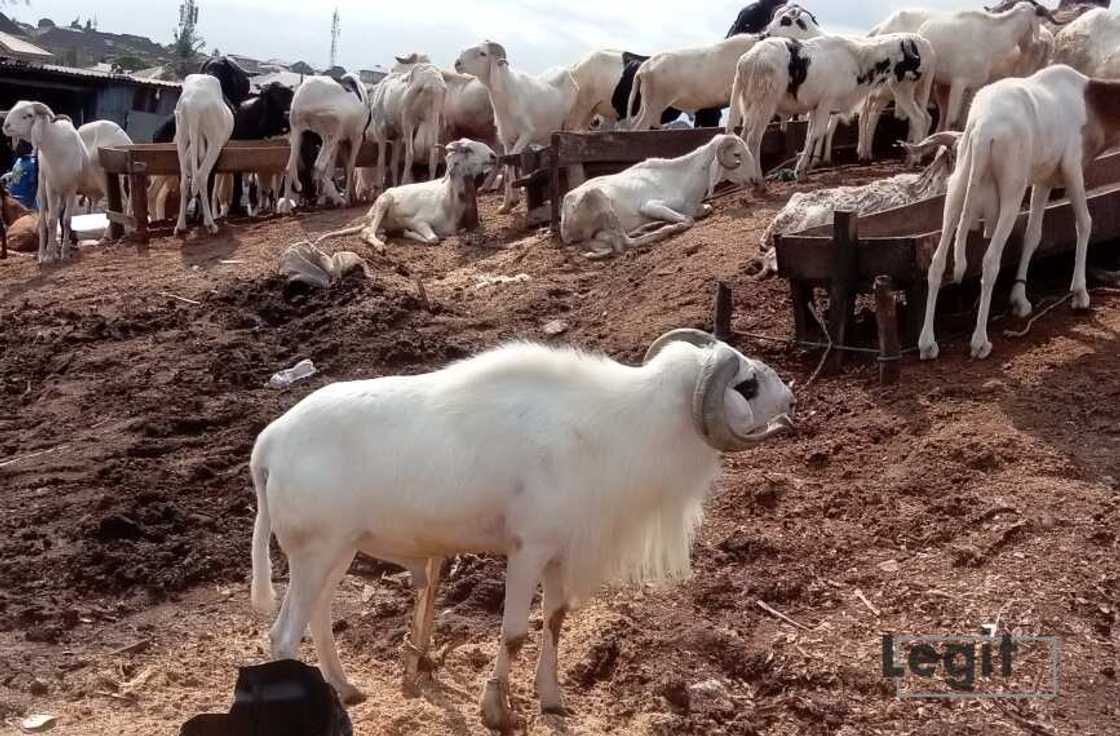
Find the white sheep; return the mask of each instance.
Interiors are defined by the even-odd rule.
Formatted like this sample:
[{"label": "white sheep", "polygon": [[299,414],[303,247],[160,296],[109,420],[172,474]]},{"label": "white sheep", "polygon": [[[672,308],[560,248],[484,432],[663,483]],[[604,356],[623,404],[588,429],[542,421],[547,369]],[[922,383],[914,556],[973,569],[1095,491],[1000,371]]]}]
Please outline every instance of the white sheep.
[{"label": "white sheep", "polygon": [[914,34],[890,34],[866,38],[821,36],[804,41],[776,38],[763,39],[737,61],[728,127],[733,130],[742,120],[742,134],[758,166],[762,138],[775,113],[810,115],[805,145],[796,165],[798,178],[809,171],[815,150],[826,136],[831,114],[850,111],[877,88],[886,87],[892,90],[899,108],[909,121],[909,140],[915,144],[927,135],[932,120],[926,108],[936,64],[934,51],[926,40]]},{"label": "white sheep", "polygon": [[[506,154],[518,154],[531,144],[548,145],[552,133],[563,129],[578,96],[578,86],[568,69],[550,70],[536,77],[510,68],[506,50],[502,45],[489,40],[463,51],[455,62],[455,71],[476,76],[489,89],[499,140]],[[513,172],[511,167],[506,172],[504,197],[500,212],[510,212],[517,203],[519,198],[513,186]]]},{"label": "white sheep", "polygon": [[775,236],[798,232],[833,223],[835,211],[851,211],[864,216],[914,203],[944,193],[955,162],[954,151],[960,132],[944,132],[932,135],[917,145],[903,144],[912,156],[919,158],[935,150],[934,160],[920,173],[905,173],[855,186],[845,186],[794,193],[786,204],[774,217],[764,232],[760,242],[761,268],[756,277],[765,278],[777,272],[776,252],[774,248]]},{"label": "white sheep", "polygon": [[218,230],[213,216],[208,188],[210,176],[223,148],[230,139],[234,126],[234,116],[223,96],[219,80],[207,74],[191,74],[184,79],[181,94],[175,109],[176,132],[175,139],[180,171],[180,210],[174,233],[185,231],[188,199],[192,196],[198,197],[205,227],[213,234]]},{"label": "white sheep", "polygon": [[1111,79],[1120,77],[1120,14],[1105,8],[1096,8],[1083,14],[1061,29],[1054,38],[1053,63],[1068,65],[1088,76]]},{"label": "white sheep", "polygon": [[[98,151],[100,147],[130,145],[132,141],[119,125],[110,121],[94,121],[75,129],[68,117],[55,115],[49,107],[41,102],[18,101],[7,114],[2,127],[5,135],[26,141],[39,152],[39,196],[43,210],[40,221],[39,263],[48,263],[60,258],[65,261],[70,255],[71,218],[76,212],[78,195],[85,196],[95,203],[108,193],[107,175],[101,165]],[[61,226],[61,253],[55,253],[56,233]]]},{"label": "white sheep", "polygon": [[593,249],[585,255],[591,258],[602,258],[659,241],[690,228],[696,219],[711,213],[711,206],[701,203],[717,183],[728,179],[736,183],[759,183],[747,147],[735,135],[721,134],[692,152],[673,159],[652,158],[636,164],[619,173],[593,178],[565,194],[561,209],[561,238],[566,245],[591,240]]},{"label": "white sheep", "polygon": [[497,156],[489,147],[480,142],[464,139],[447,145],[446,172],[441,179],[391,188],[380,194],[366,215],[358,225],[322,235],[316,241],[316,245],[327,239],[350,234],[360,233],[363,240],[380,252],[384,252],[385,244],[378,233],[385,232],[398,232],[410,239],[427,244],[437,244],[442,238],[457,233],[466,205],[466,180],[486,173],[497,166]]},{"label": "white sheep", "polygon": [[696,330],[676,330],[653,342],[641,367],[625,366],[601,355],[524,343],[510,344],[429,374],[339,383],[319,389],[267,427],[258,437],[249,462],[258,504],[253,536],[251,599],[257,610],[273,610],[269,540],[274,533],[289,562],[290,584],[270,635],[274,659],[293,658],[309,624],[324,675],[347,703],[365,697],[347,678],[335,648],[329,611],[333,593],[357,551],[405,566],[419,594],[406,654],[406,687],[429,644],[433,601],[443,557],[464,552],[499,554],[508,558],[501,640],[492,673],[481,694],[481,716],[486,727],[505,732],[510,729],[509,671],[527,637],[529,611],[537,585],[543,581],[543,639],[535,686],[543,712],[564,712],[557,672],[558,643],[565,612],[609,582],[676,579],[688,575],[691,544],[702,517],[702,503],[720,469],[720,452],[741,452],[789,431],[794,401],[789,389],[771,368]]},{"label": "white sheep", "polygon": [[[355,74],[346,74],[338,81],[326,76],[309,76],[297,88],[291,104],[289,137],[290,155],[286,170],[285,193],[277,211],[290,212],[296,192],[301,190],[298,173],[300,150],[304,131],[311,131],[321,136],[322,144],[314,165],[314,174],[321,193],[320,200],[328,199],[336,205],[345,205],[353,202],[355,195],[355,170],[357,158],[371,119],[371,113],[366,89]],[[347,157],[345,161],[345,199],[338,193],[333,180],[339,149],[344,143],[347,147]]]},{"label": "white sheep", "polygon": [[1101,152],[1120,142],[1120,82],[1092,79],[1063,64],[1046,68],[1026,79],[1008,78],[981,89],[974,100],[959,148],[959,158],[946,195],[941,237],[928,272],[929,293],[919,347],[922,359],[934,359],[939,353],[933,330],[937,296],[944,275],[950,242],[954,240],[954,281],[961,282],[967,270],[967,234],[978,217],[988,192],[998,192],[998,217],[983,261],[979,312],[970,350],[974,358],[987,358],[992,347],[986,332],[994,282],[998,274],[1004,247],[1018,217],[1025,192],[1031,186],[1030,211],[1011,301],[1014,314],[1027,317],[1032,309],[1025,290],[1029,262],[1041,239],[1042,220],[1052,187],[1063,186],[1076,220],[1076,258],[1071,289],[1074,309],[1087,309],[1090,301],[1086,286],[1086,258],[1091,226],[1082,169]]},{"label": "white sheep", "polygon": [[642,131],[659,125],[662,113],[669,106],[688,112],[726,106],[731,96],[737,61],[761,39],[771,35],[805,40],[822,34],[812,15],[796,6],[780,10],[763,34],[738,34],[713,44],[658,53],[642,63],[634,79],[626,111],[634,111],[637,97],[641,96],[641,104],[630,128]]},{"label": "white sheep", "polygon": [[1033,0],[1022,0],[1004,12],[996,13],[980,10],[964,10],[932,17],[921,25],[917,32],[932,44],[938,60],[934,73],[936,82],[949,88],[948,98],[940,116],[938,130],[955,129],[960,119],[966,94],[977,90],[989,83],[994,69],[1016,49],[1029,49],[1037,35],[1042,18],[1058,24],[1051,12]]}]

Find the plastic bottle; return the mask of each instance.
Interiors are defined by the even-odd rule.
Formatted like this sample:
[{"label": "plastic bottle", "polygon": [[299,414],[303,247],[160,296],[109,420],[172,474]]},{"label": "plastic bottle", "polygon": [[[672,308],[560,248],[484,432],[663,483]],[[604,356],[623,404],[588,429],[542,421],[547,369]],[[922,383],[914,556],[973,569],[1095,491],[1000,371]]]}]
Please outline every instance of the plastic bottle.
[{"label": "plastic bottle", "polygon": [[270,379],[268,385],[273,388],[280,389],[284,389],[297,382],[305,379],[317,373],[317,370],[310,359],[303,359],[292,367],[275,373]]}]

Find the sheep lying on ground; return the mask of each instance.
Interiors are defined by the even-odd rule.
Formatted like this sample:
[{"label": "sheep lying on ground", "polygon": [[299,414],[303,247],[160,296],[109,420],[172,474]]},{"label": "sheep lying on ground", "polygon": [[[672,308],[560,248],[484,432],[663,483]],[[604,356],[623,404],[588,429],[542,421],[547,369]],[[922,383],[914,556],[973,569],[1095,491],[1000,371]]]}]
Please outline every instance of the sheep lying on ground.
[{"label": "sheep lying on ground", "polygon": [[688,229],[697,219],[710,213],[711,208],[701,202],[716,184],[728,179],[738,184],[757,183],[760,179],[753,174],[755,167],[745,144],[734,135],[722,134],[690,153],[674,159],[650,158],[619,173],[594,178],[567,193],[563,199],[561,213],[561,238],[566,245],[591,240],[594,246],[588,257],[601,258],[622,253],[627,248],[647,245]]},{"label": "sheep lying on ground", "polygon": [[912,157],[920,158],[936,150],[934,161],[920,173],[905,173],[857,186],[846,186],[795,193],[767,227],[760,242],[761,263],[757,278],[765,278],[777,272],[777,263],[774,242],[775,235],[799,232],[815,227],[832,223],[835,210],[853,211],[861,215],[868,215],[912,203],[944,193],[955,163],[955,146],[960,132],[946,132],[932,135],[916,145],[904,144]]},{"label": "sheep lying on ground", "polygon": [[347,703],[365,697],[348,679],[338,657],[331,628],[330,600],[358,550],[409,569],[419,598],[406,644],[405,685],[413,688],[419,661],[427,655],[442,558],[462,552],[499,554],[508,557],[500,646],[480,701],[484,725],[507,733],[512,725],[509,672],[529,634],[529,612],[537,586],[543,582],[542,644],[535,685],[542,712],[564,712],[557,672],[558,644],[565,613],[608,582],[672,580],[689,574],[691,544],[702,517],[702,503],[720,469],[720,452],[742,452],[790,431],[794,396],[772,369],[698,330],[675,330],[653,342],[641,367],[624,366],[603,355],[516,342],[428,374],[336,383],[316,391],[270,425],[257,438],[249,465],[258,500],[252,547],[252,602],[257,611],[273,610],[269,540],[273,533],[289,559],[290,583],[270,635],[273,659],[293,658],[309,625],[324,675]]},{"label": "sheep lying on ground", "polygon": [[361,238],[379,252],[384,252],[385,244],[378,235],[382,232],[401,232],[405,237],[427,244],[437,244],[442,238],[457,233],[466,205],[466,179],[487,173],[498,165],[497,155],[483,143],[464,139],[447,145],[446,172],[441,179],[390,188],[379,196],[360,224],[320,236],[315,244],[338,236],[361,233]]}]

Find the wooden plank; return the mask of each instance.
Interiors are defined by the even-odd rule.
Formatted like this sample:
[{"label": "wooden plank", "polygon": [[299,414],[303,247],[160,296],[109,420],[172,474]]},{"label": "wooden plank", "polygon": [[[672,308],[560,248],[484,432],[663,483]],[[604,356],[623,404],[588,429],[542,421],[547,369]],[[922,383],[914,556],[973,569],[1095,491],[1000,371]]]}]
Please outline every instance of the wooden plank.
[{"label": "wooden plank", "polygon": [[879,343],[880,384],[887,385],[897,382],[900,370],[901,349],[897,316],[898,311],[893,280],[888,276],[882,275],[875,278],[874,289],[876,304],[876,315]]},{"label": "wooden plank", "polygon": [[459,226],[466,230],[471,231],[476,230],[479,226],[479,218],[477,204],[477,190],[475,181],[473,177],[466,177],[465,182],[465,208]]},{"label": "wooden plank", "polygon": [[148,189],[148,177],[144,174],[131,174],[130,179],[130,187],[135,196],[131,197],[133,209],[133,216],[135,220],[135,237],[140,244],[146,244],[148,240],[148,203],[146,194]]},{"label": "wooden plank", "polygon": [[555,153],[550,159],[551,177],[548,195],[550,200],[550,227],[552,232],[558,235],[561,230],[561,205],[563,196],[567,190],[562,188],[561,175],[562,155],[561,157],[562,145],[561,140],[564,134],[560,133],[553,133],[551,143],[551,148]]},{"label": "wooden plank", "polygon": [[[136,228],[136,221],[133,216],[117,211],[107,209],[104,213],[107,219],[113,224],[120,226],[125,226],[132,228]],[[111,237],[116,238],[121,236],[110,232]]]}]

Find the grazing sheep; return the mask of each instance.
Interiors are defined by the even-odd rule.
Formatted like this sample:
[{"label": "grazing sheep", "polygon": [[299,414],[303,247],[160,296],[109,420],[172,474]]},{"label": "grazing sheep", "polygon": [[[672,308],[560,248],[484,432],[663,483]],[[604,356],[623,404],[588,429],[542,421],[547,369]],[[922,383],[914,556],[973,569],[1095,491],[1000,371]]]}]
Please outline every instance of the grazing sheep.
[{"label": "grazing sheep", "polygon": [[176,130],[175,139],[180,170],[180,205],[178,219],[174,230],[176,234],[186,230],[187,203],[190,196],[197,196],[203,215],[204,225],[211,234],[216,233],[218,229],[214,220],[207,189],[210,176],[225,144],[230,140],[234,126],[234,114],[224,100],[219,82],[215,77],[202,74],[191,74],[184,79],[181,94],[175,109]]},{"label": "grazing sheep", "polygon": [[1084,166],[1102,152],[1120,141],[1120,82],[1090,78],[1065,65],[1052,66],[1025,79],[1009,78],[985,87],[975,97],[959,147],[959,160],[948,185],[941,236],[928,272],[929,293],[919,347],[922,359],[935,359],[939,351],[934,334],[936,302],[946,266],[950,242],[954,240],[954,281],[961,282],[967,270],[967,236],[991,190],[998,192],[998,218],[983,261],[979,312],[970,350],[975,359],[989,356],[992,346],[986,333],[992,294],[1001,263],[1003,249],[1017,219],[1027,187],[1032,187],[1030,208],[1016,280],[1011,293],[1012,309],[1017,316],[1028,316],[1033,309],[1024,292],[1029,262],[1041,239],[1042,220],[1052,187],[1063,186],[1076,220],[1076,258],[1071,288],[1074,309],[1087,309],[1090,301],[1086,286],[1086,259],[1091,226],[1083,175]]},{"label": "grazing sheep", "polygon": [[258,500],[253,537],[251,599],[256,610],[273,610],[269,540],[273,533],[289,559],[290,583],[270,634],[273,659],[294,658],[305,629],[310,626],[324,676],[347,702],[358,702],[365,696],[348,680],[335,648],[330,612],[332,596],[357,551],[402,565],[410,572],[419,597],[406,649],[406,687],[414,686],[418,660],[426,656],[442,558],[464,552],[499,554],[508,558],[501,640],[492,671],[480,698],[482,722],[505,733],[512,725],[509,672],[529,634],[529,612],[537,585],[543,581],[544,628],[535,684],[542,712],[564,713],[557,673],[559,636],[566,612],[609,582],[682,578],[689,573],[691,544],[702,517],[702,503],[720,469],[720,452],[743,452],[792,429],[793,393],[770,367],[697,330],[675,330],[653,342],[641,367],[625,366],[601,355],[524,343],[506,345],[432,373],[337,383],[317,390],[263,430],[255,444],[249,465]]}]

